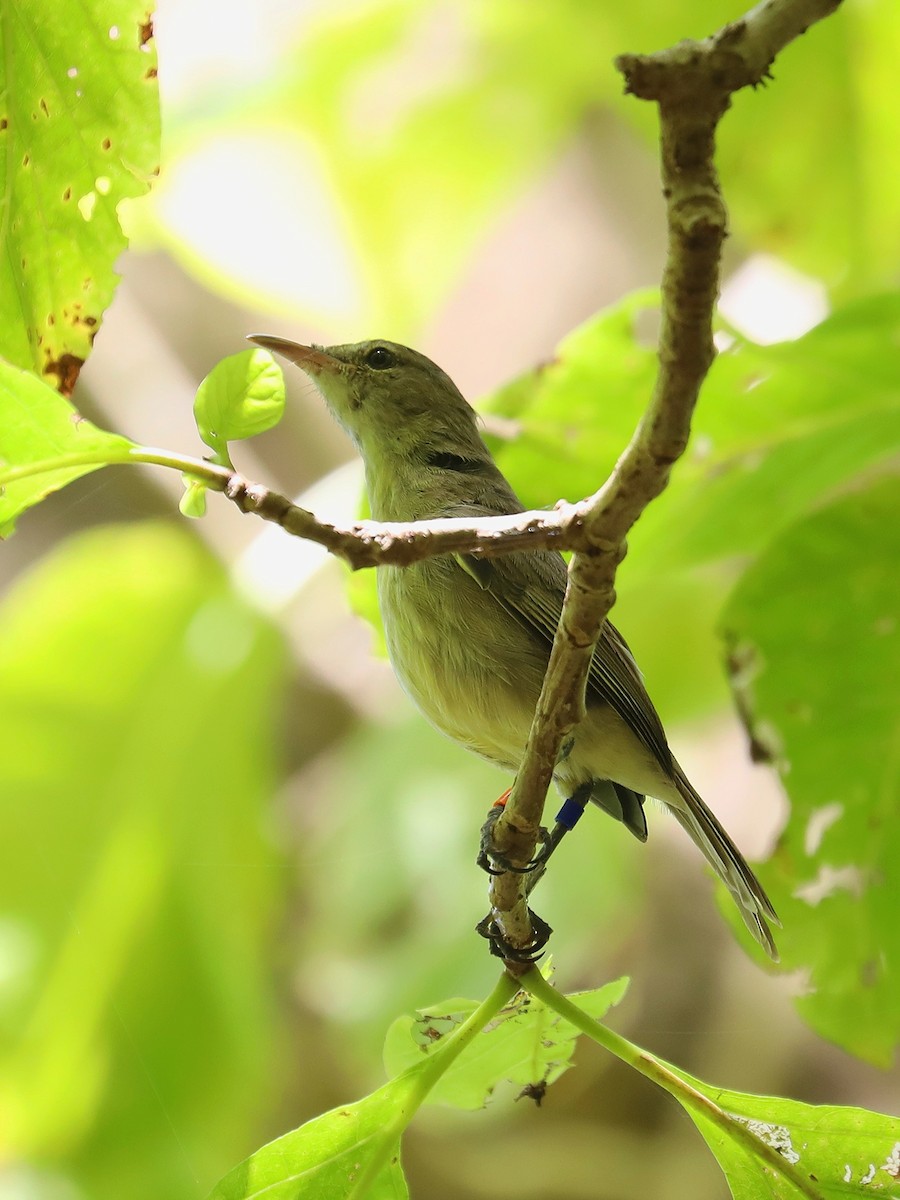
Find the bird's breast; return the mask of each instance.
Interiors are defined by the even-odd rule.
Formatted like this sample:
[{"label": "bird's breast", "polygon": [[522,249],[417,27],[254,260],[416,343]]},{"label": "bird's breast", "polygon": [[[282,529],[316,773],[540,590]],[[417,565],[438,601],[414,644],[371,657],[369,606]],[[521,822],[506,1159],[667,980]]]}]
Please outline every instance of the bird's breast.
[{"label": "bird's breast", "polygon": [[522,756],[547,657],[490,594],[482,589],[453,558],[438,558],[400,568],[378,567],[378,594],[389,654],[398,680],[422,712],[439,730],[468,748],[512,771],[516,768]]}]

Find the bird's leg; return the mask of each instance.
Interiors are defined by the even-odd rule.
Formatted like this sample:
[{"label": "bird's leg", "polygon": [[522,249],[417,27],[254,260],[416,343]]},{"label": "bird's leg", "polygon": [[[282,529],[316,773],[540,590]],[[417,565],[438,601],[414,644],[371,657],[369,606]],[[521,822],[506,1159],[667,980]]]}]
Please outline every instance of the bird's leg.
[{"label": "bird's leg", "polygon": [[[589,781],[577,788],[573,795],[565,800],[558,813],[553,831],[549,833],[542,827],[540,834],[541,848],[534,860],[525,869],[509,865],[504,858],[491,848],[492,829],[511,793],[510,788],[495,802],[482,829],[479,864],[491,874],[502,874],[504,869],[527,874],[526,895],[530,894],[543,875],[550,857],[567,832],[572,829],[582,816],[593,789],[593,783]],[[492,954],[509,962],[530,964],[538,960],[552,932],[551,927],[529,908],[528,912],[534,936],[529,946],[522,948],[512,946],[504,936],[501,928],[491,912],[476,927],[477,932],[489,941]]]},{"label": "bird's leg", "polygon": [[571,797],[566,799],[557,814],[553,830],[543,841],[541,849],[532,865],[526,885],[526,894],[529,896],[545,872],[549,859],[567,832],[573,829],[583,814],[593,788],[593,783],[590,781],[578,787]]},{"label": "bird's leg", "polygon": [[491,808],[481,829],[479,853],[477,859],[477,864],[490,875],[498,875],[508,872],[520,874],[529,874],[544,858],[544,849],[550,836],[543,826],[539,831],[538,837],[542,848],[531,862],[522,867],[513,865],[508,858],[497,850],[493,843],[493,828],[503,811],[513,789],[509,787],[498,799]]},{"label": "bird's leg", "polygon": [[[529,908],[528,915],[532,936],[529,946],[515,946],[507,939],[502,926],[493,909],[476,927],[476,931],[489,941],[491,954],[502,959],[508,964],[530,965],[537,961],[552,933],[551,927]],[[496,801],[489,812],[481,831],[480,849],[477,861],[479,866],[493,876],[511,872],[524,875],[533,870],[541,857],[541,853],[530,863],[523,867],[513,865],[506,856],[500,853],[493,844],[494,825],[501,815],[512,792],[510,787]],[[547,830],[541,826],[539,837],[542,848],[549,836]]]},{"label": "bird's leg", "polygon": [[512,790],[508,789],[495,802],[488,814],[481,831],[480,848],[477,864],[490,874],[500,874],[506,871],[531,875],[527,890],[529,894],[542,876],[546,868],[546,864],[566,833],[573,829],[582,816],[593,791],[593,782],[589,781],[580,785],[570,797],[566,799],[557,814],[554,829],[550,833],[542,826],[539,834],[540,848],[532,862],[523,867],[514,866],[501,854],[494,849],[492,843],[493,826],[505,807]]}]

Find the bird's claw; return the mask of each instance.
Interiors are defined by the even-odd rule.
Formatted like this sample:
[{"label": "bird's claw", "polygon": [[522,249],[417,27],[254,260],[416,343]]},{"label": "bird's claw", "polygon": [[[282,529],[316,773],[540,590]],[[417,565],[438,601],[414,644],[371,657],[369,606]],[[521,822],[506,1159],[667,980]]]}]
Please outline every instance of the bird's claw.
[{"label": "bird's claw", "polygon": [[489,812],[481,830],[479,851],[476,862],[478,866],[490,875],[495,876],[508,872],[519,874],[528,874],[544,863],[552,850],[551,838],[547,829],[542,826],[538,833],[539,850],[532,860],[524,866],[515,865],[493,846],[493,828],[504,808],[496,804]]},{"label": "bird's claw", "polygon": [[489,941],[491,954],[506,961],[524,964],[532,964],[540,958],[553,931],[549,925],[529,908],[528,913],[533,933],[532,943],[525,947],[515,947],[506,939],[498,922],[493,914],[488,914],[476,927],[476,931]]}]

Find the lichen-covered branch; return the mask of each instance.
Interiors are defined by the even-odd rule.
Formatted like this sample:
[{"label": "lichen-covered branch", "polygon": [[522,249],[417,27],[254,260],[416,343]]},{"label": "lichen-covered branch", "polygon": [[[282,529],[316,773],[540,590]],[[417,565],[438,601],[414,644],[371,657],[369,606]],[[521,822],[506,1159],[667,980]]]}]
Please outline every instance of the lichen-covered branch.
[{"label": "lichen-covered branch", "polygon": [[284,528],[288,533],[316,542],[343,559],[354,569],[385,565],[404,566],[439,554],[460,553],[479,553],[488,556],[523,550],[551,547],[562,550],[575,550],[589,545],[584,529],[582,505],[560,502],[553,511],[534,510],[505,516],[470,518],[444,518],[405,523],[361,521],[345,529],[320,520],[307,510],[293,504],[288,498],[261,485],[249,482],[235,472],[229,472],[222,479],[202,479],[207,485],[221,491],[244,512],[255,514]]}]

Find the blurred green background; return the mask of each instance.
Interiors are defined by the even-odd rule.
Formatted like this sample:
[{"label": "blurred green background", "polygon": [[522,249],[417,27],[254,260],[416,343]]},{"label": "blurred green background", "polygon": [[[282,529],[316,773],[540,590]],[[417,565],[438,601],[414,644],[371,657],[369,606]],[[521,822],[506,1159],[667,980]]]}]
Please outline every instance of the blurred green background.
[{"label": "blurred green background", "polygon": [[[352,612],[345,569],[214,498],[201,523],[179,517],[174,473],[114,468],[83,478],[27,514],[0,553],[0,1199],[11,1200],[199,1199],[226,1170],[264,1141],[380,1083],[383,1032],[397,1013],[452,995],[483,996],[497,972],[472,928],[485,909],[485,880],[473,862],[482,815],[509,780],[434,734],[401,696],[370,627]],[[720,169],[731,214],[720,355],[699,406],[694,442],[670,489],[633,531],[614,618],[633,645],[682,763],[750,858],[776,854],[762,875],[785,919],[782,973],[766,972],[736,944],[698,854],[658,811],[646,848],[597,814],[565,846],[538,895],[563,987],[589,987],[628,972],[633,988],[613,1020],[628,1036],[700,1077],[736,1089],[896,1111],[898,833],[896,713],[900,392],[897,60],[900,14],[887,0],[852,4],[784,51],[769,87],[738,95],[720,133]],[[414,344],[439,362],[482,409],[491,444],[527,505],[579,497],[600,485],[644,405],[653,372],[654,297],[665,250],[652,109],[624,97],[612,57],[708,33],[741,13],[734,3],[489,0],[301,3],[297,0],[165,0],[155,18],[163,133],[162,173],[149,195],[119,205],[131,248],[74,399],[85,417],[144,443],[200,454],[190,403],[201,376],[254,331],[328,343],[382,336]],[[539,1109],[500,1095],[486,1113],[423,1112],[405,1145],[414,1196],[720,1198],[726,1185],[686,1116],[644,1082],[588,1046]],[[238,469],[336,520],[358,511],[362,473],[311,387],[294,371],[288,415],[277,429],[234,451]],[[55,1],[53,17],[71,36],[45,53],[66,77],[141,19],[131,0]],[[114,78],[105,115],[149,148],[153,116]],[[771,763],[755,765],[729,695],[727,660],[758,742],[781,769],[791,804]],[[52,227],[56,210],[37,187],[21,203]],[[152,174],[135,148],[120,163],[123,182]],[[351,580],[355,608],[372,610],[372,577]],[[21,322],[25,293],[10,284],[5,315]],[[5,334],[4,356],[27,361],[28,341]]]}]

